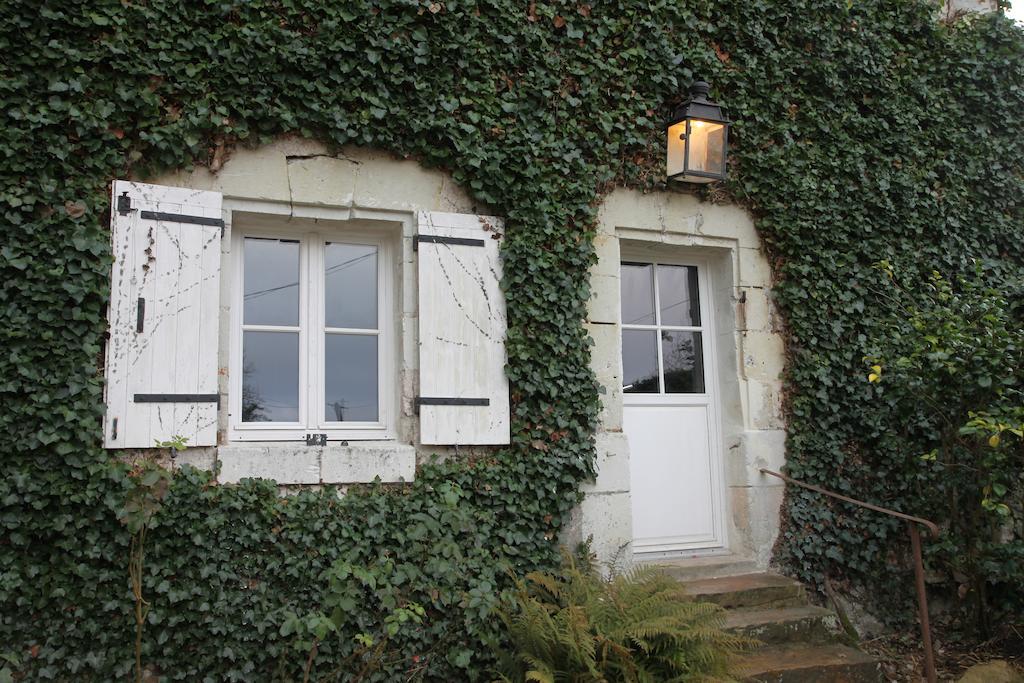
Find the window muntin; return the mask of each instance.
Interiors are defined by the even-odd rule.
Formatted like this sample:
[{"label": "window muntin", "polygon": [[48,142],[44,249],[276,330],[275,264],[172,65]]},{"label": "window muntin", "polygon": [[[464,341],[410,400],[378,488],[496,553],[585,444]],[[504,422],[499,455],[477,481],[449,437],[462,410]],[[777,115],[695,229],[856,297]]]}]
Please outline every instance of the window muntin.
[{"label": "window muntin", "polygon": [[623,262],[621,266],[623,393],[684,394],[705,394],[703,335],[697,267],[668,264]]},{"label": "window muntin", "polygon": [[236,329],[235,348],[241,360],[234,386],[239,398],[234,403],[238,415],[232,417],[233,438],[301,439],[309,430],[324,431],[334,438],[386,438],[389,394],[384,379],[391,374],[384,365],[390,358],[390,288],[384,263],[389,253],[385,239],[360,235],[306,233],[292,236],[239,232],[240,325]]}]

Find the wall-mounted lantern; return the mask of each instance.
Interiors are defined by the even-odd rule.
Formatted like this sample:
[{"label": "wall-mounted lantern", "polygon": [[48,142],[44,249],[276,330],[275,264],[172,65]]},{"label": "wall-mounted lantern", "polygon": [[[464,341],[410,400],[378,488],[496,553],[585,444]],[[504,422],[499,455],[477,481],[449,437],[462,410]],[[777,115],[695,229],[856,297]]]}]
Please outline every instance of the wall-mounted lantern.
[{"label": "wall-mounted lantern", "polygon": [[675,112],[667,126],[667,179],[695,183],[708,183],[725,178],[729,127],[731,123],[725,116],[720,106],[708,100],[709,84],[703,81],[695,81],[691,87],[690,96]]}]

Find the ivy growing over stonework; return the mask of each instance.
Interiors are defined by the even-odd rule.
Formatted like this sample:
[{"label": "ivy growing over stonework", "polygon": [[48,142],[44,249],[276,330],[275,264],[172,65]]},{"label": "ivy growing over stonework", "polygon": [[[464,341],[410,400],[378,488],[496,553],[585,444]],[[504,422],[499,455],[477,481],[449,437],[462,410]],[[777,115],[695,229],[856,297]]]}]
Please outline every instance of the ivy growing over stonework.
[{"label": "ivy growing over stonework", "polygon": [[[263,144],[281,133],[378,148],[442,169],[504,217],[514,444],[487,455],[423,467],[412,486],[278,496],[268,481],[218,487],[207,474],[185,468],[171,480],[147,528],[142,595],[148,602],[141,660],[166,680],[256,680],[316,678],[345,662],[364,662],[364,680],[477,680],[490,665],[495,593],[509,586],[506,567],[521,572],[557,562],[556,537],[593,467],[593,435],[599,402],[583,322],[596,212],[602,193],[615,183],[661,189],[662,122],[696,76],[707,79],[736,122],[731,177],[723,191],[753,210],[777,278],[777,303],[788,325],[788,459],[792,475],[928,516],[943,504],[929,493],[939,472],[919,468],[918,444],[893,438],[899,427],[865,376],[864,356],[898,315],[876,291],[878,261],[888,259],[907,281],[939,270],[948,280],[984,261],[987,285],[998,289],[1024,269],[1024,44],[1020,30],[996,14],[940,23],[936,6],[923,0],[612,0],[600,3],[493,0],[46,0],[0,4],[0,211],[0,656],[11,652],[31,679],[120,680],[133,670],[136,598],[127,571],[133,534],[117,517],[138,487],[131,468],[100,449],[101,362],[110,262],[107,206],[111,179],[219,161],[235,146]],[[806,580],[839,575],[858,585],[897,586],[888,558],[903,552],[902,530],[873,517],[825,506],[811,495],[795,494],[787,502],[779,557]],[[322,618],[331,604],[344,611],[339,633],[327,635]],[[1018,387],[1023,371],[1018,366],[1005,374]]]}]

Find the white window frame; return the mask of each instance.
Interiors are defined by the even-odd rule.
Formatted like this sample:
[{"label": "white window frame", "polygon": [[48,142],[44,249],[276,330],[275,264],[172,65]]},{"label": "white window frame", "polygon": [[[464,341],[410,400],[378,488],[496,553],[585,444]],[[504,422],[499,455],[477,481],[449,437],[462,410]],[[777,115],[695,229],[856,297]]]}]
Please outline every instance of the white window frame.
[{"label": "white window frame", "polygon": [[[228,436],[230,441],[305,441],[306,434],[325,433],[329,441],[348,440],[389,440],[395,438],[395,340],[394,301],[396,252],[393,240],[378,232],[344,227],[343,221],[333,222],[318,221],[315,226],[289,224],[287,217],[282,216],[279,224],[272,227],[248,227],[233,225],[231,239],[231,319],[229,375],[229,415]],[[241,422],[244,268],[243,245],[246,237],[293,239],[300,242],[299,270],[300,286],[299,346],[299,421],[291,423]],[[326,242],[371,245],[378,248],[377,276],[378,280],[378,420],[374,422],[331,422],[324,419],[325,393],[324,352],[325,317],[323,277],[315,274],[323,272],[323,249]],[[267,331],[274,331],[274,326],[245,326]],[[367,335],[366,330],[331,330]]]},{"label": "white window frame", "polygon": [[[621,323],[621,330],[642,330],[655,331],[658,374],[658,392],[643,393],[623,391],[624,400],[640,401],[639,397],[662,397],[668,403],[702,403],[708,401],[717,383],[717,377],[713,346],[715,342],[710,303],[710,284],[707,277],[708,268],[705,262],[692,259],[681,259],[659,258],[626,252],[620,257],[620,265],[653,265],[653,279],[655,324],[649,325]],[[662,331],[675,331],[698,332],[701,338],[704,392],[666,393],[664,383],[664,364],[661,335]],[[701,326],[661,325],[660,290],[657,274],[658,265],[691,267],[696,268]]]}]

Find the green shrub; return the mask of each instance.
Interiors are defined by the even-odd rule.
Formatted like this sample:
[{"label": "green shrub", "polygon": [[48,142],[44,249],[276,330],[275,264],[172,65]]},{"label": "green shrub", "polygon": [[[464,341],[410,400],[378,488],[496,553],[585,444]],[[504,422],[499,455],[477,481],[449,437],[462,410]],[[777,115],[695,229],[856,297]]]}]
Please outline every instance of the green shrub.
[{"label": "green shrub", "polygon": [[922,513],[944,526],[943,537],[929,544],[932,569],[941,573],[960,598],[965,624],[985,635],[999,609],[1019,610],[1024,551],[1024,480],[1020,477],[1024,467],[1024,394],[1019,374],[1024,362],[1024,280],[1019,276],[1004,276],[976,262],[974,272],[948,280],[936,271],[927,277],[915,279],[895,270],[887,260],[878,264],[885,282],[884,294],[901,316],[878,329],[872,341],[877,352],[867,358],[869,383],[875,385],[874,399],[899,427],[882,434],[878,448],[903,455],[902,478],[917,489]]},{"label": "green shrub", "polygon": [[724,612],[717,604],[693,602],[679,583],[651,567],[638,567],[624,573],[614,572],[603,578],[589,561],[583,566],[568,555],[560,574],[533,572],[517,582],[516,590],[500,611],[511,642],[511,650],[498,651],[500,681],[574,682],[578,683],[664,681],[727,678],[730,655],[752,642],[722,631]]}]

